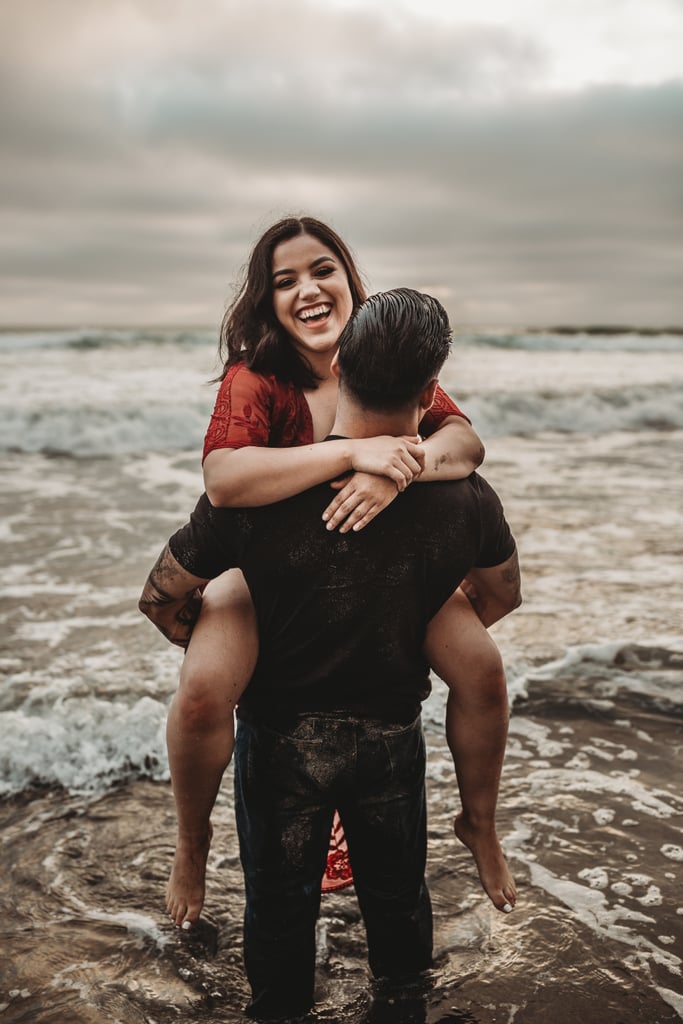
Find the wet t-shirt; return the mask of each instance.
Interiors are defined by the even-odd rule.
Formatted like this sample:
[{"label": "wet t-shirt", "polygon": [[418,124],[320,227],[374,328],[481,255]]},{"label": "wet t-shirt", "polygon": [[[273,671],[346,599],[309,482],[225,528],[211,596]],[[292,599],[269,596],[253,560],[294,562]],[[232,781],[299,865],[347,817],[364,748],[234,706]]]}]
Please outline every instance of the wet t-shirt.
[{"label": "wet t-shirt", "polygon": [[240,702],[239,714],[275,724],[296,714],[314,711],[338,711],[389,721],[411,721],[429,692],[429,669],[422,651],[427,624],[472,568],[497,566],[513,554],[515,545],[498,497],[485,480],[475,473],[465,480],[415,484],[402,493],[361,532],[328,531],[321,517],[331,497],[327,483],[280,502],[257,509],[216,509],[202,495],[189,523],[170,539],[171,552],[184,569],[201,578],[212,579],[231,567],[242,568],[257,614],[260,650],[256,671]]}]

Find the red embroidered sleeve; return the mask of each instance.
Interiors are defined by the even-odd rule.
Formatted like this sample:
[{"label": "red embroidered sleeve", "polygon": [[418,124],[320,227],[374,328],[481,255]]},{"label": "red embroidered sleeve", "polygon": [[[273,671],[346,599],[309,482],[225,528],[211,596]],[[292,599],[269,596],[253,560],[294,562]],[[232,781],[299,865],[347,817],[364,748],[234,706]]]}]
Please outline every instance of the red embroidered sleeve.
[{"label": "red embroidered sleeve", "polygon": [[248,446],[266,447],[269,443],[271,423],[271,392],[267,378],[254,373],[242,364],[237,364],[229,369],[219,388],[214,408],[204,442],[203,459],[211,451],[222,448],[236,449]]},{"label": "red embroidered sleeve", "polygon": [[437,386],[434,402],[423,418],[420,425],[420,433],[424,436],[429,436],[437,430],[445,419],[451,416],[459,416],[471,423],[468,417],[459,408],[446,392],[438,384]]}]

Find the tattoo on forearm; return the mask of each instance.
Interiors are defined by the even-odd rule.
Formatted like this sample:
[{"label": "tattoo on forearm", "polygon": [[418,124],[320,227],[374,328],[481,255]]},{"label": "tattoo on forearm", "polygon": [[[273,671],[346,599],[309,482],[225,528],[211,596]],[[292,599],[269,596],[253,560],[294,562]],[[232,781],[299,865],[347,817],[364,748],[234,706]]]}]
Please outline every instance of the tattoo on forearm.
[{"label": "tattoo on forearm", "polygon": [[150,573],[145,587],[145,591],[149,590],[149,598],[151,603],[159,605],[172,602],[178,599],[178,595],[170,594],[166,588],[173,589],[173,584],[179,576],[167,546],[162,552]]},{"label": "tattoo on forearm", "polygon": [[[166,547],[149,574],[139,602],[140,610],[148,616],[167,639],[178,646],[186,647],[200,612],[202,599],[201,590],[194,585],[184,591],[178,589],[178,583],[181,577],[176,564]],[[175,614],[163,619],[163,608],[175,606]]]},{"label": "tattoo on forearm", "polygon": [[519,564],[515,559],[515,562],[504,569],[501,574],[504,582],[510,586],[514,587],[516,591],[519,591],[521,586],[521,578],[520,573]]}]

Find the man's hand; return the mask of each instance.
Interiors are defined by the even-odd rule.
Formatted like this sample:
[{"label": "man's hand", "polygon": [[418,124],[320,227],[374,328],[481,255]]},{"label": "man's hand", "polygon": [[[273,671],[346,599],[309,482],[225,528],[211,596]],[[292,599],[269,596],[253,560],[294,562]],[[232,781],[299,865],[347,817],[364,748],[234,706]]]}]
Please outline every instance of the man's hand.
[{"label": "man's hand", "polygon": [[196,577],[184,570],[176,560],[167,545],[162,552],[148,577],[138,604],[139,610],[146,615],[171,643],[185,649],[188,644],[195,624],[200,613],[202,598],[202,589],[208,580]]}]

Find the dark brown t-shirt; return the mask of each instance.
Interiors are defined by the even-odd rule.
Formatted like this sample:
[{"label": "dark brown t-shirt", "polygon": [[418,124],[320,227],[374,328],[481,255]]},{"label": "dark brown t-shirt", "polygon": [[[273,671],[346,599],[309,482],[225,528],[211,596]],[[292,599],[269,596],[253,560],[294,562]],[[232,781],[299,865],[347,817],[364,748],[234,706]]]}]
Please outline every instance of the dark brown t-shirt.
[{"label": "dark brown t-shirt", "polygon": [[189,522],[169,542],[174,557],[189,573],[209,579],[238,566],[245,576],[257,613],[260,653],[255,673],[240,702],[239,714],[273,724],[301,713],[336,711],[394,722],[412,721],[430,690],[428,666],[422,651],[427,624],[472,568],[497,566],[513,555],[515,545],[498,496],[476,472],[466,480],[412,485],[360,533],[327,531],[321,517],[333,493],[327,483],[275,504],[255,509],[215,509],[203,495]]}]

